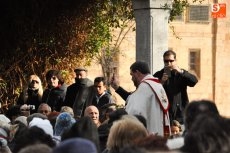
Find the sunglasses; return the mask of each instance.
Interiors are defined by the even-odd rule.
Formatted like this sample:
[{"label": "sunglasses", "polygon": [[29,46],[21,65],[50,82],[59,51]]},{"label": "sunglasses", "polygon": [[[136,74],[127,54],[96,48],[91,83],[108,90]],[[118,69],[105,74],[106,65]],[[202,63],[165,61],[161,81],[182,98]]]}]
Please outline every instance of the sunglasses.
[{"label": "sunglasses", "polygon": [[55,76],[51,77],[51,79],[56,80],[57,78],[58,77]]},{"label": "sunglasses", "polygon": [[39,84],[39,81],[35,80],[32,80],[31,83],[34,83]]},{"label": "sunglasses", "polygon": [[176,60],[164,60],[164,63],[166,63],[170,62],[171,63],[175,61]]}]

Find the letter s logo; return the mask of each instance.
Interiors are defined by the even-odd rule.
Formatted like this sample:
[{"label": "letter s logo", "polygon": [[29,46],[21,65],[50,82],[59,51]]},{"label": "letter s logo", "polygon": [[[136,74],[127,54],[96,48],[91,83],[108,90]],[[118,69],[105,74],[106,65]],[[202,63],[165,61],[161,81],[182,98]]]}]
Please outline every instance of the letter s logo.
[{"label": "letter s logo", "polygon": [[219,4],[213,4],[211,9],[212,13],[213,11],[214,13],[219,11],[220,9],[220,8]]}]

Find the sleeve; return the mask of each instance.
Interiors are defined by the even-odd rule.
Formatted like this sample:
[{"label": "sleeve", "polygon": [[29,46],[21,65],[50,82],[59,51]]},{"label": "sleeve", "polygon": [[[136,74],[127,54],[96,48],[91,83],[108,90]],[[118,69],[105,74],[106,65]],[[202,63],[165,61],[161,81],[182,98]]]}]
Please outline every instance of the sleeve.
[{"label": "sleeve", "polygon": [[197,77],[194,75],[183,69],[183,73],[181,74],[182,78],[186,84],[186,86],[194,87],[198,81]]},{"label": "sleeve", "polygon": [[157,71],[157,72],[152,75],[160,80],[161,80],[162,77],[164,72],[164,69],[163,69],[159,71]]},{"label": "sleeve", "polygon": [[76,98],[74,96],[70,96],[73,94],[71,94],[72,90],[70,87],[67,87],[67,89],[63,104],[63,106],[68,106],[72,108],[73,106],[73,97]]},{"label": "sleeve", "polygon": [[131,92],[126,91],[126,90],[119,86],[119,87],[115,92],[120,95],[122,99],[126,101],[128,97],[131,93]]},{"label": "sleeve", "polygon": [[43,92],[42,101],[42,103],[47,103],[48,101],[50,91],[51,90],[47,89]]}]

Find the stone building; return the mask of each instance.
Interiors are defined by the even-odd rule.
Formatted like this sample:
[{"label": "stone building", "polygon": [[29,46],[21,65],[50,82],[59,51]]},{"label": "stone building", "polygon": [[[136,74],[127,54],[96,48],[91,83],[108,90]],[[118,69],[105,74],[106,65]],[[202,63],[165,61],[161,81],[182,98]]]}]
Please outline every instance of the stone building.
[{"label": "stone building", "polygon": [[[177,54],[177,62],[180,67],[188,70],[197,75],[199,81],[194,88],[188,88],[189,100],[208,99],[215,101],[221,114],[225,116],[230,116],[230,105],[228,105],[230,98],[230,79],[228,78],[230,71],[230,29],[230,0],[220,0],[218,7],[226,6],[226,17],[218,18],[213,18],[211,13],[213,1],[209,0],[205,0],[202,4],[198,3],[191,3],[190,7],[184,11],[182,15],[177,17],[169,26],[168,48],[174,50]],[[130,31],[125,37],[120,47],[120,52],[118,64],[118,74],[120,78],[121,85],[126,89],[130,91],[135,89],[130,76],[129,67],[135,60],[135,31]],[[94,79],[94,77],[102,75],[101,70],[101,66],[97,64],[91,64],[94,65],[89,68],[89,78]],[[125,103],[117,94],[113,93],[117,99],[117,103]],[[163,62],[161,58],[158,62]]]}]

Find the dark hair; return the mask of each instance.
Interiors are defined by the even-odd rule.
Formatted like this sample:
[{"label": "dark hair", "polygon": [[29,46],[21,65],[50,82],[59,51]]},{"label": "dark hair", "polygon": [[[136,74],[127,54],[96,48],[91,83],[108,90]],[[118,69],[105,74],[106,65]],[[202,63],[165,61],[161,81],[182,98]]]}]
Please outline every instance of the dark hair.
[{"label": "dark hair", "polygon": [[149,135],[148,136],[138,140],[135,142],[138,147],[144,148],[149,151],[168,151],[169,149],[167,145],[167,138],[164,138],[166,137],[151,134]]},{"label": "dark hair", "polygon": [[62,85],[64,82],[64,78],[62,76],[61,71],[57,70],[49,70],[46,74],[46,79],[47,81],[51,79],[52,76],[56,76],[58,78],[59,82],[58,83]]},{"label": "dark hair", "polygon": [[149,74],[150,72],[150,71],[149,67],[147,63],[142,61],[137,61],[130,66],[130,70],[133,72],[137,71],[137,70],[143,74]]},{"label": "dark hair", "polygon": [[146,119],[143,115],[135,114],[134,116],[143,124],[145,128],[147,128],[147,124]]},{"label": "dark hair", "polygon": [[202,114],[197,117],[186,136],[184,138],[184,146],[180,149],[184,152],[191,153],[220,153],[229,153],[230,151],[230,126],[229,119],[219,116],[221,115],[211,114]]},{"label": "dark hair", "polygon": [[185,131],[186,130],[187,130],[191,127],[193,123],[196,119],[197,116],[201,114],[214,114],[219,115],[218,109],[217,108],[214,102],[213,101],[205,100],[201,100],[197,101],[193,101],[188,104],[185,109],[184,116]]},{"label": "dark hair", "polygon": [[113,122],[118,120],[122,118],[121,117],[124,115],[127,115],[128,114],[124,108],[118,108],[118,109],[110,113],[109,114],[109,119],[108,123],[111,127],[113,123]]},{"label": "dark hair", "polygon": [[174,51],[170,50],[166,51],[163,55],[163,57],[170,56],[168,55],[173,55],[175,60],[176,58],[176,53]]},{"label": "dark hair", "polygon": [[81,118],[80,118],[77,122],[73,124],[71,128],[63,133],[61,137],[61,141],[67,140],[67,139],[79,137],[79,138],[83,138],[93,141],[96,146],[98,150],[98,152],[100,151],[99,138],[98,130],[96,125],[89,116],[85,116]]},{"label": "dark hair", "polygon": [[35,144],[45,144],[52,148],[53,147],[57,144],[53,141],[53,140],[51,136],[45,133],[44,130],[36,126],[34,126],[27,129],[27,128],[20,132],[16,138],[15,139],[15,146],[13,150],[14,153],[16,153],[21,149],[27,146]]},{"label": "dark hair", "polygon": [[16,117],[21,115],[20,106],[21,105],[12,105],[14,106],[10,106],[8,110],[7,109],[5,116],[6,114],[6,118],[7,116],[12,122],[13,118],[13,117],[17,116]]},{"label": "dark hair", "polygon": [[97,77],[94,79],[94,83],[98,82],[96,83],[103,82],[104,86],[106,83],[106,81],[104,77]]}]

